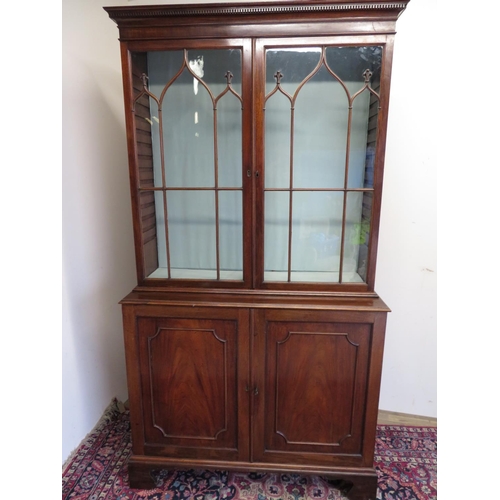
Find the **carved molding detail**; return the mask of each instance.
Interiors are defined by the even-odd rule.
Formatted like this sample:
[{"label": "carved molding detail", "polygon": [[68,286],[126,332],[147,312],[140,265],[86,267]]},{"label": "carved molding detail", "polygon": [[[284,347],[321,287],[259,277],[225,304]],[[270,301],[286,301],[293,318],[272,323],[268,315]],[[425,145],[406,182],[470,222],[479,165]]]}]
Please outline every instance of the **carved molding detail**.
[{"label": "carved molding detail", "polygon": [[113,10],[112,18],[147,17],[161,17],[198,16],[243,14],[290,13],[325,12],[359,10],[402,10],[406,8],[406,3],[396,2],[382,2],[380,3],[352,3],[330,4],[302,5],[280,5],[238,6],[233,6],[210,8],[173,8],[121,10]]},{"label": "carved molding detail", "polygon": [[349,337],[349,332],[310,332],[292,331],[288,331],[286,337],[282,340],[277,342],[278,345],[286,342],[290,339],[292,335],[315,335],[338,336],[344,336],[349,343],[355,347],[359,347],[359,344],[352,341]]}]

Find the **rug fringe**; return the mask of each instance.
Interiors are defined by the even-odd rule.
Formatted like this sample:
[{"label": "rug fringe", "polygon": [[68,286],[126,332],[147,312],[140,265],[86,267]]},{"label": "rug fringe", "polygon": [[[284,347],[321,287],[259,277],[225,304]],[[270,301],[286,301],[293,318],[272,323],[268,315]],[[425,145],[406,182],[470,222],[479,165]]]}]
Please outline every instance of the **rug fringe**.
[{"label": "rug fringe", "polygon": [[109,404],[105,409],[102,415],[92,429],[87,434],[75,449],[70,454],[63,464],[62,469],[63,474],[75,457],[80,447],[91,442],[95,433],[100,431],[102,427],[106,425],[116,416],[122,413],[126,410],[125,404],[116,398],[113,398]]}]

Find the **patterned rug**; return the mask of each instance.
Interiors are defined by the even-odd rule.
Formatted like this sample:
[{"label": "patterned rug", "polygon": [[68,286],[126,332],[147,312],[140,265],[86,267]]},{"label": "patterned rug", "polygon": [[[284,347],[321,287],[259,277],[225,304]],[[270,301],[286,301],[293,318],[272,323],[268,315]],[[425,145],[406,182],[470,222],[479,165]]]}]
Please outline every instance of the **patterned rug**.
[{"label": "patterned rug", "polygon": [[[338,500],[343,498],[339,491],[333,488],[325,477],[304,477],[292,474],[240,473],[196,470],[182,471],[159,471],[156,476],[157,488],[152,490],[132,490],[128,485],[127,461],[131,451],[129,413],[118,401],[114,400],[97,425],[63,466],[63,500],[292,500]],[[437,433],[435,428],[390,426],[378,426],[376,443],[375,464],[379,478],[377,500],[431,500],[437,498]]]}]

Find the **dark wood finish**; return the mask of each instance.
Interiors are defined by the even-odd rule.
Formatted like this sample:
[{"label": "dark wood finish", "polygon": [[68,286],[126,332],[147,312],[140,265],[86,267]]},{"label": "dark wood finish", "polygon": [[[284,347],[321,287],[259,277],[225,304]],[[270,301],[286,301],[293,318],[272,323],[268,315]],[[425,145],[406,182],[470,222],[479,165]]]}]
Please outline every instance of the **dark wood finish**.
[{"label": "dark wood finish", "polygon": [[158,290],[154,292],[147,288],[134,290],[120,302],[124,305],[139,305],[160,306],[167,304],[192,307],[220,307],[266,309],[284,309],[301,310],[308,309],[320,311],[349,311],[354,313],[361,312],[390,312],[388,306],[377,296],[371,297],[335,296],[331,294],[310,292],[296,293],[271,291],[195,290]]},{"label": "dark wood finish", "polygon": [[262,438],[258,440],[259,447],[254,458],[260,461],[283,461],[283,457],[296,463],[319,464],[362,465],[363,418],[367,392],[367,371],[372,332],[370,317],[364,319],[365,323],[354,323],[352,315],[345,316],[307,311],[299,312],[294,311],[273,310],[258,312],[256,327],[257,359],[265,362],[260,365],[261,375],[257,384],[259,395],[258,426]]},{"label": "dark wood finish", "polygon": [[255,343],[256,386],[260,395],[256,401],[256,428],[257,436],[254,458],[258,461],[281,462],[285,461],[303,465],[357,466],[372,467],[379,389],[386,313],[374,310],[362,312],[270,309],[256,312]]},{"label": "dark wood finish", "polygon": [[131,434],[132,442],[132,453],[139,455],[144,455],[144,430],[142,412],[142,398],[139,355],[138,337],[136,334],[136,320],[134,308],[125,304],[122,308],[123,317],[124,339],[128,389],[128,393],[130,405]]},{"label": "dark wood finish", "polygon": [[231,470],[241,472],[292,473],[304,475],[320,475],[327,478],[330,485],[339,490],[351,500],[376,500],[377,480],[377,472],[372,468],[359,468],[339,467],[335,469],[315,466],[296,466],[285,463],[272,464],[256,462],[226,462],[186,459],[172,459],[164,457],[146,457],[132,455],[129,460],[129,477],[131,483],[142,489],[151,489],[155,487],[155,483],[151,475],[151,470],[167,469],[179,469],[183,470],[194,469],[200,469]]},{"label": "dark wood finish", "polygon": [[124,305],[125,337],[128,354],[127,367],[130,394],[129,401],[136,412],[131,415],[135,422],[136,436],[141,442],[137,454],[173,456],[226,460],[243,460],[248,459],[248,394],[245,389],[249,383],[249,329],[248,309],[191,308],[172,306],[136,306]]},{"label": "dark wood finish", "polygon": [[[325,42],[314,38],[308,38],[306,44],[299,42],[303,45],[310,45],[314,43],[322,47],[322,52],[318,63],[312,71],[297,87],[293,95],[288,94],[281,86],[281,80],[282,74],[278,71],[274,76],[276,83],[275,88],[265,96],[263,110],[268,99],[278,92],[282,93],[289,101],[291,114],[290,121],[290,151],[289,188],[266,188],[263,180],[259,189],[265,192],[270,191],[289,192],[288,228],[288,258],[287,281],[291,283],[292,251],[293,212],[293,195],[295,191],[319,192],[324,191],[343,192],[342,226],[340,246],[339,269],[339,284],[343,283],[343,272],[345,244],[347,200],[350,192],[366,192],[365,196],[371,200],[373,189],[372,185],[357,189],[348,187],[353,103],[357,96],[364,92],[370,92],[370,104],[376,107],[377,115],[371,115],[368,131],[367,146],[375,150],[378,115],[380,96],[372,87],[370,81],[371,75],[365,79],[365,85],[354,94],[350,93],[345,83],[330,68],[326,58]],[[343,188],[296,188],[293,183],[294,161],[294,115],[296,99],[302,87],[316,75],[323,66],[336,82],[342,85],[348,99],[348,113],[346,153]],[[265,148],[265,122],[263,113],[260,128],[263,132],[260,142],[264,145],[262,155]],[[268,40],[266,45],[258,48],[264,52],[267,48],[282,46],[280,42],[273,43]],[[372,211],[364,212],[363,222],[368,226],[370,225]],[[259,234],[262,239],[259,248],[264,249],[263,233]],[[259,75],[258,82],[265,82],[265,75]],[[257,92],[263,94],[266,86],[262,85]],[[264,227],[264,215],[262,215],[260,226]],[[261,171],[265,171],[263,155],[261,161],[263,167]],[[259,276],[263,276],[263,268],[259,268]],[[260,203],[263,207],[266,199],[262,198]],[[263,252],[259,257],[262,263],[264,258]],[[275,287],[274,283],[267,286]],[[298,286],[294,282],[293,287]]]},{"label": "dark wood finish", "polygon": [[138,318],[142,388],[144,396],[145,437],[154,454],[156,446],[166,451],[171,447],[222,448],[237,450],[237,386],[237,334],[235,321],[176,318]]},{"label": "dark wood finish", "polygon": [[278,0],[270,3],[185,5],[179,6],[110,7],[105,9],[120,28],[120,37],[121,41],[148,40],[162,40],[166,38],[173,39],[183,38],[232,37],[238,36],[249,37],[269,36],[274,37],[304,36],[317,35],[395,33],[395,22],[406,6],[409,0],[379,2],[370,0],[349,1],[335,0],[326,1],[314,0],[298,2],[287,0],[282,1]]},{"label": "dark wood finish", "polygon": [[[247,178],[246,171],[252,168],[252,148],[242,148],[242,188],[237,188],[211,187],[187,188],[166,186],[165,177],[165,163],[162,155],[162,186],[154,186],[152,182],[145,184],[144,176],[152,178],[152,162],[150,174],[140,173],[145,165],[145,154],[151,153],[151,149],[140,140],[149,131],[149,143],[151,143],[151,130],[143,124],[149,104],[149,93],[145,94],[136,102],[139,92],[138,74],[146,68],[146,51],[164,49],[166,44],[144,43],[139,42],[131,44],[122,44],[122,49],[127,46],[126,55],[122,53],[122,63],[124,75],[125,111],[129,121],[127,125],[132,203],[138,282],[143,286],[180,286],[192,288],[252,288],[253,234],[248,230],[243,231],[243,281],[188,280],[176,279],[146,278],[157,266],[158,259],[151,256],[153,243],[149,243],[153,229],[150,225],[150,220],[143,221],[143,204],[152,207],[154,191],[163,193],[163,202],[164,220],[168,221],[167,204],[167,191],[194,191],[203,190],[215,191],[217,200],[217,191],[241,190],[243,194],[243,228],[252,228],[252,178]],[[242,104],[242,143],[253,143],[253,133],[251,47],[251,40],[235,38],[216,40],[169,40],[168,46],[169,50],[212,49],[239,49],[242,54],[242,96],[238,96]],[[168,274],[170,276],[169,232],[167,223],[165,228]],[[202,81],[215,107],[219,96],[215,96]],[[160,96],[153,96],[154,99],[161,102]],[[160,131],[160,143],[164,136]],[[130,71],[131,79],[125,76]],[[133,93],[128,97],[130,87]]]},{"label": "dark wood finish", "polygon": [[279,470],[309,474],[321,474],[341,480],[339,489],[351,487],[349,497],[368,499],[374,492],[370,485],[376,484],[373,457],[385,323],[387,308],[380,299],[280,297],[266,295],[234,297],[230,292],[209,298],[201,293],[198,301],[193,293],[160,294],[156,299],[148,292],[134,292],[123,300],[127,367],[134,447],[129,471],[132,487],[152,487],[149,471],[159,467],[214,467],[235,470]]},{"label": "dark wood finish", "polygon": [[140,199],[141,223],[144,258],[144,265],[146,276],[153,272],[158,266],[158,259],[156,223],[156,217],[154,193],[152,192],[146,192],[141,194]]},{"label": "dark wood finish", "polygon": [[135,250],[137,278],[139,283],[142,282],[146,273],[144,263],[144,250],[141,217],[140,200],[140,194],[138,188],[140,185],[139,165],[140,166],[136,143],[136,122],[133,111],[134,101],[135,97],[133,79],[133,66],[130,53],[126,44],[121,42],[121,52],[122,74],[124,94],[125,121],[126,125],[128,157],[129,165],[129,178],[131,190],[131,197],[133,217],[133,226]]},{"label": "dark wood finish", "polygon": [[[264,192],[272,189],[266,189],[264,184],[265,170],[265,122],[264,118],[265,98],[265,53],[268,48],[288,47],[296,45],[305,46],[323,46],[338,43],[344,46],[375,45],[383,47],[382,66],[382,77],[384,89],[388,86],[388,81],[391,73],[383,74],[390,68],[392,57],[393,36],[381,32],[371,36],[343,36],[341,40],[330,37],[322,37],[310,36],[306,38],[273,38],[257,39],[256,44],[256,53],[257,67],[262,69],[262,73],[256,74],[255,79],[255,95],[261,99],[256,107],[257,132],[256,151],[258,167],[262,173],[258,182],[257,193],[258,217],[255,230],[257,245],[256,271],[257,287],[265,289],[282,290],[329,290],[333,291],[342,290],[357,294],[370,292],[374,291],[376,253],[377,249],[380,212],[380,199],[382,188],[384,150],[379,146],[375,153],[374,182],[373,188],[369,188],[370,195],[377,194],[377,203],[372,204],[369,246],[367,250],[367,262],[366,283],[351,283],[345,282],[328,284],[324,283],[276,282],[264,282]],[[386,115],[381,112],[383,108],[387,113],[387,95],[383,94],[378,100],[381,111],[378,115],[378,128],[385,130],[387,125]],[[343,188],[336,189],[331,191],[355,192],[360,190],[347,188],[349,155],[349,145],[346,149],[346,164]],[[342,276],[344,247],[344,230],[342,232],[340,263],[340,274]],[[374,137],[376,144],[385,143],[385,135],[381,138]],[[347,91],[350,107],[356,95],[352,95]],[[346,199],[344,195],[343,219],[345,223]],[[289,244],[288,253],[289,265],[291,252],[289,231]],[[293,187],[291,183],[289,187],[279,191],[291,191]],[[321,191],[321,189],[314,189],[308,188],[307,191]],[[290,280],[290,266],[287,273]],[[292,96],[288,97],[293,103]]]},{"label": "dark wood finish", "polygon": [[370,238],[368,254],[367,279],[366,280],[373,288],[375,281],[376,260],[377,252],[381,204],[386,137],[387,127],[387,118],[389,106],[389,96],[391,75],[392,61],[394,42],[394,37],[389,37],[384,47],[380,85],[380,94],[376,146],[374,173],[374,186],[372,205],[372,214],[370,232]]},{"label": "dark wood finish", "polygon": [[[406,7],[407,1],[382,3],[364,0],[343,2],[332,0],[325,2],[294,2],[280,1],[271,3],[128,7],[111,7],[106,9],[119,28],[122,45],[129,51],[139,52],[167,49],[241,47],[243,55],[242,77],[243,119],[243,143],[253,147],[243,147],[244,215],[244,275],[243,286],[247,288],[259,287],[267,289],[305,291],[309,290],[344,291],[356,294],[373,292],[380,212],[391,61],[396,19]],[[378,120],[372,209],[366,261],[366,283],[307,283],[287,282],[265,283],[263,279],[263,219],[264,139],[263,135],[264,81],[264,52],[267,47],[283,47],[297,45],[336,45],[381,45],[383,49],[379,115]],[[135,225],[139,226],[136,232],[139,282],[144,287],[241,288],[242,282],[163,279],[148,279],[144,263],[146,250],[140,238],[140,217],[137,207],[134,211]],[[131,170],[136,170],[138,161],[135,157],[138,150],[135,134],[128,130],[131,155]],[[128,61],[124,62],[124,73],[128,72]],[[137,182],[131,180],[134,185],[133,190],[137,191]],[[126,98],[127,115],[130,110]],[[251,179],[244,174],[251,171]]]},{"label": "dark wood finish", "polygon": [[[369,0],[314,0],[308,1],[279,0],[259,3],[129,7],[110,7],[105,9],[118,26],[120,35],[138,285],[122,302],[132,433],[132,456],[128,462],[131,487],[152,488],[151,470],[161,468],[201,468],[317,474],[329,477],[331,484],[353,500],[375,500],[378,480],[373,464],[387,306],[374,291],[392,56],[396,21],[409,0],[380,2]],[[265,52],[268,48],[333,45],[352,46],[375,45],[383,47],[380,86],[373,89],[367,145],[374,150],[373,181],[359,188],[342,187],[317,191],[363,192],[363,223],[369,226],[365,283],[291,283],[290,235],[289,240],[288,282],[264,282],[265,74]],[[162,185],[154,185],[151,132],[148,121],[150,97],[140,78],[147,70],[147,51],[187,50],[229,48],[242,52],[241,99],[242,111],[243,281],[160,279],[146,278],[158,264],[154,194],[161,191],[164,201],[173,188],[165,182],[164,160]],[[216,146],[214,187],[198,188],[214,190],[216,195],[225,188],[218,185]],[[218,97],[209,91],[214,110],[213,122],[216,126]],[[288,189],[268,188],[288,192],[291,199],[296,188],[291,175]],[[293,122],[294,97],[289,95],[292,117]],[[217,257],[217,277],[222,274]],[[215,126],[214,147],[219,139]]]}]

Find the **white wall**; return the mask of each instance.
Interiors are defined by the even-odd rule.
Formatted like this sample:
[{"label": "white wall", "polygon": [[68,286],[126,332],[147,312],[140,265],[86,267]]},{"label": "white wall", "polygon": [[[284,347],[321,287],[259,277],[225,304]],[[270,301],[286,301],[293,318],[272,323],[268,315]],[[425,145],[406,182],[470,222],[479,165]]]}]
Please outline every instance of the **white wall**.
[{"label": "white wall", "polygon": [[[398,20],[393,65],[387,144],[376,284],[376,290],[392,310],[388,318],[380,405],[380,409],[437,417],[437,261],[436,185],[437,181],[436,144],[437,131],[435,114],[440,109],[435,104],[435,87],[432,76],[436,73],[433,65],[435,48],[433,12],[436,2],[432,0],[412,1]],[[421,36],[423,25],[427,36]]]},{"label": "white wall", "polygon": [[[136,284],[128,181],[118,34],[116,26],[102,9],[104,5],[130,5],[164,3],[160,1],[67,0],[63,6],[63,392],[63,461],[96,422],[112,397],[127,398],[119,301]],[[398,22],[394,62],[376,290],[394,311],[389,315],[380,405],[382,409],[430,416],[436,416],[436,274],[435,155],[432,132],[428,127],[429,110],[425,105],[430,102],[431,90],[426,73],[432,40],[429,24],[434,4],[432,0],[413,0]],[[422,26],[426,26],[427,40],[421,37]]]},{"label": "white wall", "polygon": [[136,284],[124,119],[118,31],[103,9],[101,0],[72,0],[63,4],[63,171],[63,343],[62,347],[63,461],[93,427],[112,398],[127,399],[120,301]]}]

